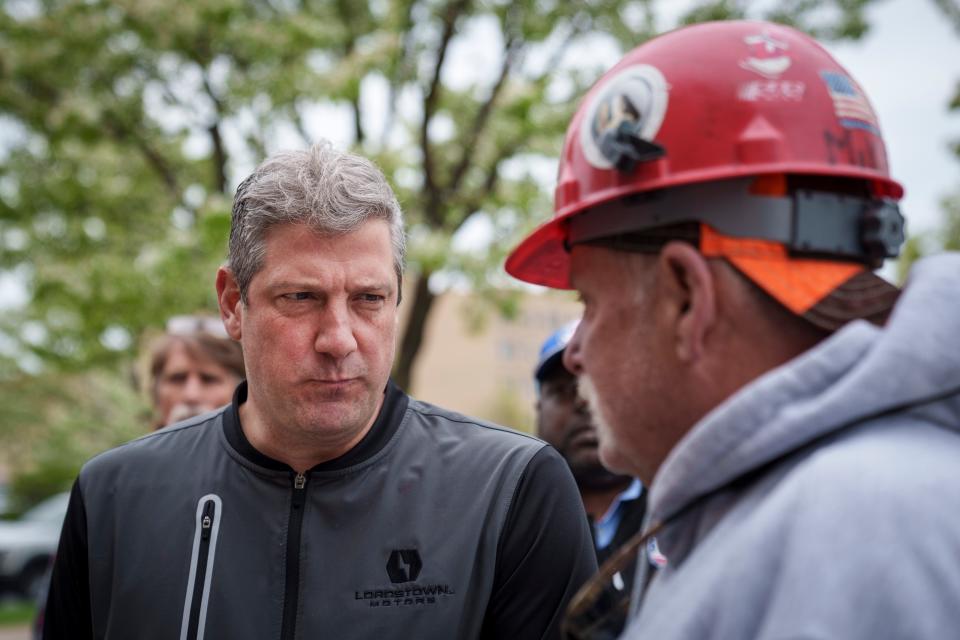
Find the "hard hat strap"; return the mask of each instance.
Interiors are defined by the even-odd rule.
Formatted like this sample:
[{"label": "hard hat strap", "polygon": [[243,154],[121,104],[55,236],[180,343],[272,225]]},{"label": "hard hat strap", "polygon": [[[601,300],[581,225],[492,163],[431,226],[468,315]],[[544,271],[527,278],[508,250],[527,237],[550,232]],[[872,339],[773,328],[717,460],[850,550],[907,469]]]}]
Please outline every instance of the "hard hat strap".
[{"label": "hard hat strap", "polygon": [[600,205],[570,219],[568,244],[594,243],[627,234],[633,235],[660,227],[689,222],[704,222],[726,236],[768,240],[783,243],[792,254],[827,256],[858,261],[877,267],[884,258],[897,256],[904,239],[904,220],[894,200],[863,197],[810,189],[797,189],[785,196],[756,195],[750,192],[753,177],[688,185],[630,196]]}]

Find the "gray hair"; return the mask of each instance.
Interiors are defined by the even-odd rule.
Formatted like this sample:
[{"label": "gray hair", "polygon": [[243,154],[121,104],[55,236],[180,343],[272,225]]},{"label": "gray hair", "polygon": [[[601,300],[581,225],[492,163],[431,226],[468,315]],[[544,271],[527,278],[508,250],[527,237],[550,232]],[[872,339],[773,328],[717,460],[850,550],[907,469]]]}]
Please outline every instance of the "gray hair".
[{"label": "gray hair", "polygon": [[247,293],[253,277],[262,267],[266,252],[265,235],[271,227],[284,224],[305,224],[321,235],[343,235],[355,231],[370,219],[384,219],[389,226],[398,285],[398,303],[405,260],[405,235],[401,209],[391,188],[381,171],[369,160],[355,154],[335,150],[328,141],[321,141],[307,150],[281,152],[268,158],[237,187],[232,211],[228,264],[238,285],[242,300],[247,303]]}]

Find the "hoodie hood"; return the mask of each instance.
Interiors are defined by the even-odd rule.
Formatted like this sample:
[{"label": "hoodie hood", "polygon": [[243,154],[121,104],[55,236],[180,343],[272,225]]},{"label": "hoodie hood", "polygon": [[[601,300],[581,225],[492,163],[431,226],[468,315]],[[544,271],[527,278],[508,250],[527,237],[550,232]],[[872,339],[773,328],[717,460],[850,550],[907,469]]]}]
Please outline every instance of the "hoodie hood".
[{"label": "hoodie hood", "polygon": [[817,439],[838,432],[868,418],[899,411],[921,412],[945,428],[960,430],[960,300],[958,282],[960,274],[960,254],[945,254],[918,261],[885,328],[860,321],[851,323],[814,348],[746,385],[696,424],[673,449],[660,468],[650,488],[649,522],[665,521],[698,498],[723,487],[746,474]]}]

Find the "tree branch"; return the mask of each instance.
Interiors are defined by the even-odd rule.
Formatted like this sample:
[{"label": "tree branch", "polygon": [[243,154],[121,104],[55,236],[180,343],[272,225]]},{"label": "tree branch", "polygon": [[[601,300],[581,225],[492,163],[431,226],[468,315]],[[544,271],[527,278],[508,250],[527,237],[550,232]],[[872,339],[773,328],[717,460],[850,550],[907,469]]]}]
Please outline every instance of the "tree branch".
[{"label": "tree branch", "polygon": [[303,116],[301,112],[300,103],[302,101],[296,100],[291,107],[291,119],[294,126],[298,133],[303,139],[305,143],[310,147],[313,143],[313,139],[306,129]]},{"label": "tree branch", "polygon": [[384,127],[382,132],[380,145],[383,149],[387,147],[396,112],[398,88],[410,63],[413,40],[413,9],[416,2],[409,2],[401,24],[398,30],[401,34],[400,53],[390,75],[387,104],[387,110]]},{"label": "tree branch", "polygon": [[122,121],[118,114],[109,109],[105,111],[106,119],[106,127],[116,140],[131,140],[166,186],[174,200],[178,202],[182,201],[182,191],[175,173],[161,153],[153,147],[149,143],[134,127],[129,126]]},{"label": "tree branch", "polygon": [[430,124],[435,113],[439,95],[441,71],[449,45],[455,31],[457,19],[469,4],[470,0],[455,0],[447,6],[443,20],[443,29],[437,52],[437,57],[431,78],[426,90],[423,107],[423,120],[421,130],[421,150],[423,158],[424,176],[424,189],[428,195],[424,215],[430,223],[438,226],[443,224],[439,209],[441,195],[438,190],[432,153],[428,132]]},{"label": "tree branch", "polygon": [[563,40],[552,53],[547,63],[544,67],[544,71],[536,80],[537,83],[542,81],[558,69],[563,57],[575,38],[580,35],[586,32],[592,21],[584,18],[578,19],[574,18],[569,32]]},{"label": "tree branch", "polygon": [[[351,6],[349,2],[337,2],[336,7],[342,24],[346,33],[346,39],[343,45],[343,59],[348,61],[355,52],[356,44],[356,36],[353,17],[350,13]],[[364,142],[365,134],[362,123],[362,116],[360,106],[360,91],[358,82],[356,93],[351,91],[349,101],[353,112],[355,145],[359,146]]]},{"label": "tree branch", "polygon": [[409,390],[412,379],[412,372],[415,361],[423,341],[426,322],[436,297],[430,290],[428,285],[431,272],[425,271],[419,275],[412,295],[408,303],[412,305],[406,325],[404,329],[397,358],[393,372],[394,381],[401,389]]},{"label": "tree branch", "polygon": [[210,136],[213,147],[214,174],[215,186],[218,192],[225,193],[227,187],[226,164],[226,154],[218,122],[208,126],[208,132]]},{"label": "tree branch", "polygon": [[360,105],[359,96],[350,102],[352,105],[354,118],[355,138],[355,142],[357,146],[362,145],[365,139],[365,134],[362,123],[362,115]]},{"label": "tree branch", "polygon": [[462,145],[463,150],[460,161],[455,167],[450,182],[446,187],[447,192],[456,192],[467,170],[472,163],[475,156],[479,140],[491,113],[495,102],[505,84],[517,55],[523,46],[511,36],[506,39],[504,47],[504,57],[498,78],[489,95],[478,111]]},{"label": "tree branch", "polygon": [[956,0],[934,0],[934,2],[944,15],[950,20],[951,20],[955,29],[960,33],[960,4],[957,4]]},{"label": "tree branch", "polygon": [[451,233],[455,232],[473,213],[480,210],[485,199],[496,190],[500,178],[499,167],[502,162],[513,155],[522,145],[522,141],[516,141],[509,145],[502,147],[494,160],[487,169],[486,178],[483,185],[472,197],[466,199],[463,204],[463,215],[456,225],[449,229]]},{"label": "tree branch", "polygon": [[254,150],[256,158],[261,159],[266,158],[268,154],[267,148],[262,136],[258,135],[254,132],[250,132],[245,137],[247,144]]},{"label": "tree branch", "polygon": [[225,193],[227,186],[227,177],[226,173],[227,157],[220,128],[220,124],[224,117],[225,108],[221,99],[217,96],[210,83],[206,68],[202,68],[202,74],[204,89],[214,105],[216,116],[215,121],[207,127],[213,148],[214,176],[214,184],[218,192]]}]

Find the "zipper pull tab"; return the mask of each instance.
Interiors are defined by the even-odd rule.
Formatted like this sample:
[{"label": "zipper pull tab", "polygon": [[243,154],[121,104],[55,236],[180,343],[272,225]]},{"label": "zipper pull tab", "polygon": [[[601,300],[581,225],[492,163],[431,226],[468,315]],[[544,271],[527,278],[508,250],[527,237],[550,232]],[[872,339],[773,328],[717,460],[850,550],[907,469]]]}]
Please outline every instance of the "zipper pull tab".
[{"label": "zipper pull tab", "polygon": [[212,501],[208,501],[205,505],[203,515],[201,521],[201,540],[207,540],[210,538],[213,519],[215,507],[215,503]]},{"label": "zipper pull tab", "polygon": [[305,501],[305,492],[306,476],[301,473],[297,473],[294,479],[293,486],[292,502],[291,504],[293,509],[297,510],[301,509]]}]

